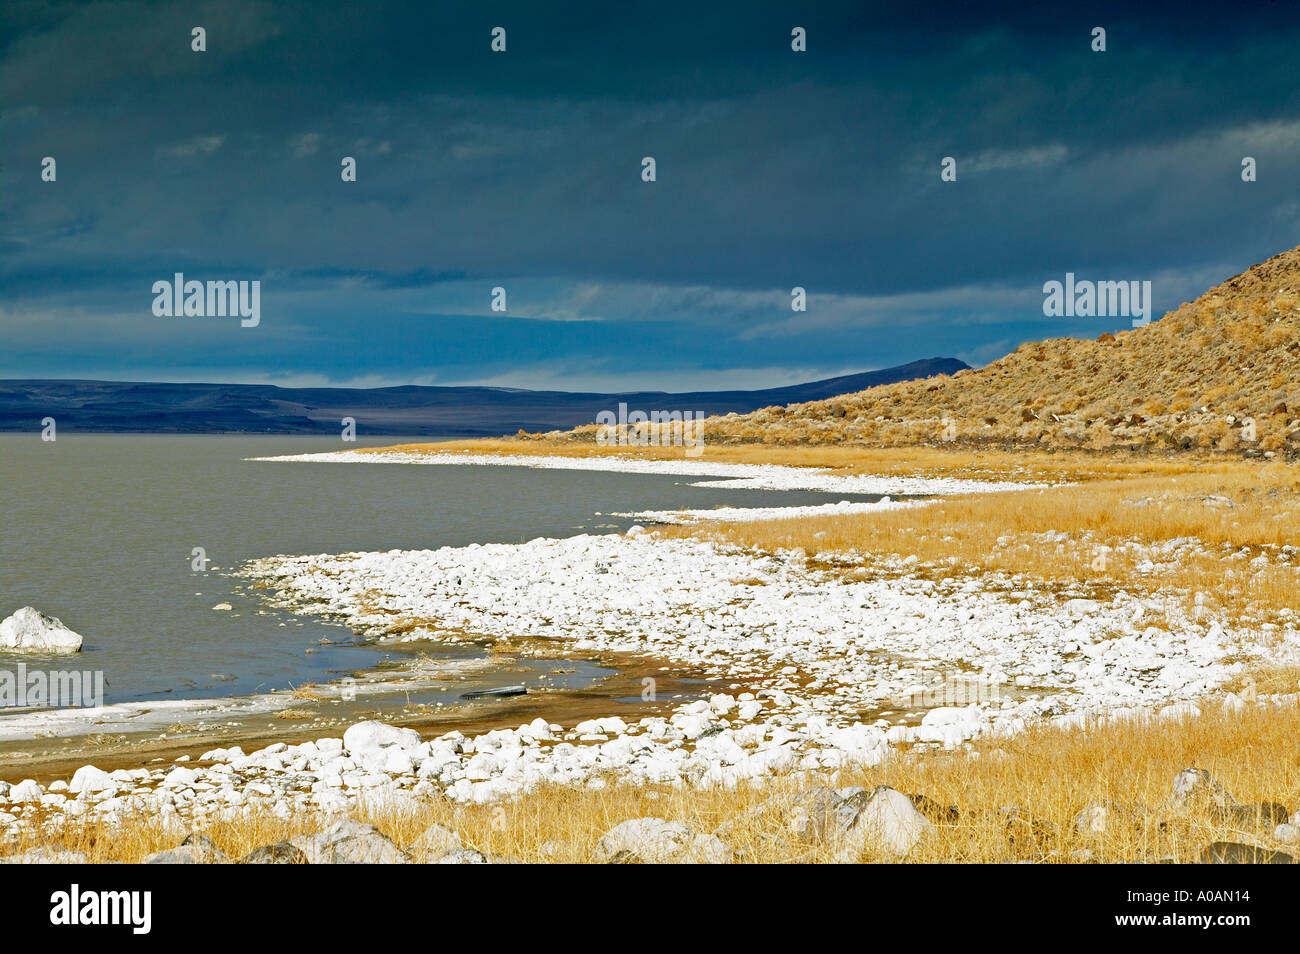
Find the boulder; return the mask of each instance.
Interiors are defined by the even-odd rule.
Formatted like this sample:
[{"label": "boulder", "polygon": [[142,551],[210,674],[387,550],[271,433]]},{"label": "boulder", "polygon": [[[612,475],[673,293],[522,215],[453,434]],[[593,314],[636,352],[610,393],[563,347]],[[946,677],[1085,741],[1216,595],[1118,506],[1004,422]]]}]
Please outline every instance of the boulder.
[{"label": "boulder", "polygon": [[696,833],[693,837],[686,850],[674,859],[674,863],[687,864],[730,864],[734,859],[734,853],[731,847],[712,834]]},{"label": "boulder", "polygon": [[408,863],[409,857],[372,826],[348,818],[337,822],[318,834],[298,836],[289,839],[289,843],[301,850],[310,864],[395,864]]},{"label": "boulder", "polygon": [[659,818],[647,817],[624,821],[603,835],[597,843],[597,849],[602,858],[607,861],[615,860],[621,855],[646,863],[663,863],[669,861],[686,849],[692,839],[692,833],[688,827],[679,822],[669,822]]},{"label": "boulder", "polygon": [[1103,834],[1117,825],[1130,825],[1140,820],[1144,809],[1140,807],[1131,808],[1107,801],[1095,801],[1088,804],[1074,819],[1074,828],[1079,835],[1092,836]]},{"label": "boulder", "polygon": [[442,864],[485,864],[490,863],[487,857],[475,850],[459,848],[442,855],[435,859],[430,859],[431,863]]},{"label": "boulder", "polygon": [[365,721],[349,727],[344,734],[343,743],[347,751],[354,756],[392,747],[407,751],[417,749],[421,744],[420,736],[415,730],[393,726],[377,721]]},{"label": "boulder", "polygon": [[922,794],[909,794],[908,797],[919,811],[933,822],[939,824],[956,824],[960,819],[960,812],[956,805],[944,805],[933,800]]},{"label": "boulder", "polygon": [[842,835],[852,825],[862,804],[843,806],[843,803],[859,796],[852,795],[847,799],[833,789],[816,787],[798,794],[786,809],[786,827],[804,841],[818,841]]},{"label": "boulder", "polygon": [[1019,806],[1004,806],[995,813],[1002,825],[1009,844],[1015,856],[1021,857],[1027,854],[1042,854],[1056,837],[1055,827],[1047,822],[1032,815]]},{"label": "boulder", "polygon": [[182,848],[174,848],[153,853],[143,858],[141,864],[201,864],[193,852]]},{"label": "boulder", "polygon": [[1287,809],[1277,802],[1265,801],[1255,805],[1221,805],[1212,803],[1209,807],[1209,813],[1212,820],[1219,824],[1235,827],[1263,827],[1270,830],[1289,821]]},{"label": "boulder", "polygon": [[34,779],[25,779],[9,789],[8,800],[14,803],[22,803],[39,801],[44,793],[44,789]]},{"label": "boulder", "polygon": [[304,864],[308,863],[306,856],[299,848],[287,842],[280,842],[255,849],[239,861],[240,864]]},{"label": "boulder", "polygon": [[1211,844],[1204,849],[1201,856],[1201,864],[1287,864],[1294,863],[1294,858],[1288,854],[1242,843],[1219,841]]},{"label": "boulder", "polygon": [[410,847],[409,853],[416,861],[428,863],[436,862],[444,856],[462,849],[462,842],[459,834],[444,826],[435,824],[422,833]]},{"label": "boulder", "polygon": [[1110,806],[1104,802],[1095,802],[1085,807],[1074,819],[1074,828],[1082,835],[1095,835],[1104,833],[1108,826],[1111,814]]},{"label": "boulder", "polygon": [[658,818],[646,817],[624,821],[603,835],[597,843],[597,850],[603,861],[614,863],[635,863],[724,864],[732,861],[732,850],[714,835],[697,834],[681,822],[671,822]]},{"label": "boulder", "polygon": [[118,783],[106,772],[92,765],[86,765],[77,770],[70,781],[68,791],[74,794],[92,794],[105,791],[112,791],[117,789]]},{"label": "boulder", "polygon": [[1194,802],[1205,799],[1220,807],[1237,806],[1237,802],[1218,782],[1208,770],[1193,768],[1187,768],[1178,773],[1173,780],[1170,801],[1177,808],[1187,807]]},{"label": "boulder", "polygon": [[4,857],[0,857],[0,864],[87,864],[87,857],[84,853],[48,847],[40,847],[31,849],[18,855]]},{"label": "boulder", "polygon": [[177,848],[161,851],[148,856],[142,862],[148,864],[211,864],[227,862],[228,858],[207,836],[199,833],[192,833]]},{"label": "boulder", "polygon": [[22,652],[46,654],[69,654],[78,652],[82,649],[83,638],[56,618],[48,616],[29,606],[24,606],[0,622],[0,650],[11,652]]},{"label": "boulder", "polygon": [[923,837],[934,830],[934,826],[916,807],[908,796],[886,786],[878,786],[858,813],[848,834],[849,848],[863,847],[897,857],[906,857]]}]

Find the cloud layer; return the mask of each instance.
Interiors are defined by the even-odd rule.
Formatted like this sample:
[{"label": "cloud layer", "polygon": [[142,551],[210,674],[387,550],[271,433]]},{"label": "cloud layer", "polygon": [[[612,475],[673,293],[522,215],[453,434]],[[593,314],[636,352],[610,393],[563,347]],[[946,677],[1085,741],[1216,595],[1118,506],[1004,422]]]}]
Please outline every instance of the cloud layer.
[{"label": "cloud layer", "polygon": [[[1152,280],[1157,314],[1299,240],[1292,185],[1300,171],[1300,104],[1294,80],[1297,24],[1276,6],[1184,8],[1175,23],[1157,11],[967,8],[925,13],[858,4],[694,6],[348,4],[113,2],[59,5],[13,0],[0,11],[0,86],[10,94],[0,121],[0,317],[6,340],[0,376],[531,384],[535,386],[724,387],[862,370],[944,353],[986,362],[1031,337],[1100,333],[1124,322],[1045,320],[1041,283],[1065,275]],[[149,287],[179,271],[198,279],[261,279],[262,325],[154,318]],[[808,53],[790,51],[790,28],[808,28]],[[507,53],[490,52],[490,30],[507,27]],[[790,288],[808,289],[808,311],[790,311]],[[939,181],[942,157],[957,159],[957,182]],[[357,182],[340,181],[341,157],[357,159]],[[641,157],[656,157],[657,182],[641,182]],[[1090,50],[1092,27],[1107,27],[1107,52]],[[1258,182],[1241,182],[1242,157],[1256,158]],[[491,289],[507,288],[507,312],[490,311]],[[192,27],[207,29],[207,52],[190,51]],[[40,181],[42,157],[57,159],[57,182]]]}]

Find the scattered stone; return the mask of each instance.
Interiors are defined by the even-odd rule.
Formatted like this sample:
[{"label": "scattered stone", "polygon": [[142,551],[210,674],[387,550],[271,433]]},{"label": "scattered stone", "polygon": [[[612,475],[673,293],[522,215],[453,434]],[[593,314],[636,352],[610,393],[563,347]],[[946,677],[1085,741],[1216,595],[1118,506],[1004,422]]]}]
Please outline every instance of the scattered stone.
[{"label": "scattered stone", "polygon": [[670,822],[657,818],[639,818],[625,821],[614,827],[598,840],[597,849],[601,856],[608,861],[617,859],[626,852],[625,860],[635,858],[647,863],[662,863],[668,861],[685,850],[691,838],[691,830],[679,822]]},{"label": "scattered stone", "polygon": [[472,849],[459,848],[442,855],[435,859],[430,859],[429,863],[444,864],[489,864],[488,858],[480,852]]},{"label": "scattered stone", "polygon": [[226,863],[229,859],[207,836],[200,833],[192,833],[176,848],[158,852],[146,857],[143,862],[149,864],[209,864]]},{"label": "scattered stone", "polygon": [[409,853],[413,859],[419,862],[431,863],[440,859],[445,855],[462,849],[462,840],[458,834],[445,826],[435,824],[424,831],[410,847]]},{"label": "scattered stone", "polygon": [[193,852],[182,848],[164,850],[150,854],[142,860],[142,864],[200,864],[199,860]]},{"label": "scattered stone", "polygon": [[1040,854],[1045,851],[1055,832],[1051,825],[1033,816],[1017,805],[1000,808],[997,814],[1001,818],[1007,838],[1014,852],[1018,854],[1033,853]]},{"label": "scattered stone", "polygon": [[24,606],[0,622],[0,649],[10,652],[23,652],[47,654],[69,654],[78,652],[82,649],[83,638],[56,618],[48,616],[29,606]]},{"label": "scattered stone", "polygon": [[1222,807],[1237,806],[1238,802],[1223,788],[1208,770],[1188,767],[1177,774],[1172,782],[1171,803],[1178,808],[1184,808],[1194,801],[1207,798],[1211,803]]},{"label": "scattered stone", "polygon": [[9,801],[16,803],[34,802],[39,801],[44,793],[44,788],[32,779],[25,779],[16,785],[12,786],[8,794]]},{"label": "scattered stone", "polygon": [[886,786],[878,786],[857,816],[850,830],[850,838],[855,848],[859,840],[851,836],[861,832],[863,846],[869,849],[886,853],[900,858],[908,855],[925,835],[934,832],[934,826],[916,807],[908,796]]},{"label": "scattered stone", "polygon": [[15,856],[0,857],[0,864],[87,864],[87,857],[84,853],[80,852],[47,847],[37,847]]},{"label": "scattered stone", "polygon": [[1274,839],[1285,844],[1300,844],[1300,826],[1292,823],[1285,823],[1277,826],[1273,833]]},{"label": "scattered stone", "polygon": [[74,794],[86,793],[91,794],[105,791],[114,790],[119,786],[108,773],[92,765],[87,765],[78,769],[74,774],[68,786],[68,791]]},{"label": "scattered stone", "polygon": [[917,809],[931,821],[937,824],[956,824],[960,818],[960,813],[958,807],[951,805],[942,805],[922,794],[909,794],[908,797]]},{"label": "scattered stone", "polygon": [[732,850],[714,835],[697,834],[680,822],[669,822],[659,818],[646,817],[624,821],[601,837],[596,846],[601,859],[609,863],[682,863],[725,864],[732,860]]},{"label": "scattered stone", "polygon": [[343,739],[344,748],[353,755],[361,754],[393,746],[405,750],[417,748],[421,742],[418,732],[411,729],[395,727],[378,721],[366,721],[354,725],[347,729]]},{"label": "scattered stone", "polygon": [[298,848],[288,842],[283,841],[254,849],[237,863],[242,864],[305,864],[309,863],[305,854]]},{"label": "scattered stone", "polygon": [[1234,842],[1219,841],[1211,844],[1201,853],[1201,864],[1292,864],[1295,860],[1291,855],[1278,851],[1273,851],[1255,846]]},{"label": "scattered stone", "polygon": [[849,806],[841,811],[836,811],[845,800],[839,793],[829,788],[815,787],[796,796],[787,808],[786,827],[804,841],[820,841],[844,834],[853,823],[864,802]]},{"label": "scattered stone", "polygon": [[1132,823],[1138,821],[1144,812],[1140,806],[1136,808],[1128,808],[1111,801],[1094,801],[1085,807],[1074,819],[1074,828],[1080,835],[1089,836],[1103,834],[1117,823],[1124,822]]},{"label": "scattered stone", "polygon": [[1209,812],[1211,818],[1215,823],[1238,827],[1260,827],[1273,828],[1288,822],[1288,813],[1285,807],[1275,802],[1266,801],[1255,805],[1227,805],[1211,804]]},{"label": "scattered stone", "polygon": [[1085,807],[1074,819],[1074,827],[1080,834],[1089,835],[1103,834],[1106,830],[1111,816],[1111,810],[1109,804],[1102,802],[1096,802]]},{"label": "scattered stone", "polygon": [[345,818],[335,823],[324,831],[316,834],[299,836],[289,839],[289,843],[300,849],[311,864],[397,864],[410,862],[408,856],[371,825]]}]

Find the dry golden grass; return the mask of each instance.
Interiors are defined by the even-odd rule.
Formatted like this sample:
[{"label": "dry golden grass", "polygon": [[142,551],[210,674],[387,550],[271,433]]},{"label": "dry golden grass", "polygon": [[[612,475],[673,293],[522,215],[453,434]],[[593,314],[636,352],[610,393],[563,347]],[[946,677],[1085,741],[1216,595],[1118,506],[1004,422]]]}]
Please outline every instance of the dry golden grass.
[{"label": "dry golden grass", "polygon": [[[1059,482],[1142,476],[1170,476],[1238,467],[1240,463],[1188,455],[1164,457],[1116,452],[1103,454],[1074,450],[972,448],[958,445],[922,446],[904,448],[851,445],[784,445],[755,443],[707,445],[707,433],[704,457],[711,463],[759,464],[823,468],[835,474],[940,477],[992,480]],[[621,458],[675,461],[683,459],[682,447],[603,447],[562,437],[538,436],[527,438],[505,438],[413,443],[360,449],[355,453],[469,453],[473,454]]]},{"label": "dry golden grass", "polygon": [[276,713],[275,718],[278,720],[304,720],[313,718],[315,714],[308,710],[299,708],[287,708]]},{"label": "dry golden grass", "polygon": [[[705,443],[710,461],[825,467],[839,473],[907,474],[1076,484],[943,500],[921,508],[844,517],[661,528],[668,535],[703,535],[741,546],[802,550],[841,573],[880,573],[886,557],[916,555],[922,570],[956,576],[998,572],[1098,591],[1208,593],[1216,615],[1260,620],[1284,610],[1300,611],[1300,569],[1270,549],[1275,563],[1263,572],[1215,553],[1145,575],[1123,543],[1153,545],[1182,536],[1255,553],[1290,543],[1300,517],[1300,481],[1288,466],[1183,456],[920,446],[905,449],[822,443],[768,428],[769,444]],[[1300,812],[1300,707],[1249,708],[1237,714],[1210,705],[1202,714],[1174,722],[1152,720],[1071,730],[1038,725],[1012,740],[981,740],[958,752],[902,752],[876,768],[845,770],[833,781],[836,786],[885,784],[956,809],[956,818],[944,816],[908,860],[937,862],[1196,860],[1209,842],[1226,839],[1270,846],[1267,827],[1223,820],[1204,805],[1178,813],[1166,806],[1173,775],[1187,767],[1209,768],[1242,803],[1276,802]],[[359,813],[404,848],[434,822],[454,828],[468,847],[526,863],[597,861],[600,835],[628,818],[655,816],[684,822],[697,831],[720,831],[742,860],[756,862],[831,861],[836,847],[792,838],[776,805],[811,782],[786,776],[735,789],[609,785],[602,789],[550,786],[497,806],[459,806],[437,798],[414,810]],[[135,861],[180,842],[157,818],[143,818],[117,829],[72,821],[48,835],[26,834],[5,853],[51,844],[88,853],[91,861]],[[513,453],[681,458],[681,448],[599,448],[580,431],[572,436],[405,445],[368,451]],[[233,859],[266,844],[322,827],[321,819],[256,815],[199,826]],[[1247,696],[1297,691],[1300,669],[1250,669],[1230,686]],[[1075,817],[1093,802],[1111,805],[1109,825],[1100,834],[1077,831]],[[1293,350],[1291,338],[1273,329],[1267,336],[1277,347]],[[1049,531],[1069,533],[1069,540],[1045,544],[1034,538]],[[1100,563],[1097,556],[1104,546],[1117,547]],[[1166,402],[1150,397],[1152,415]]]},{"label": "dry golden grass", "polygon": [[[1228,840],[1270,845],[1270,827],[1216,819],[1206,804],[1178,813],[1166,805],[1174,775],[1188,766],[1209,769],[1241,803],[1275,802],[1300,811],[1300,707],[1252,707],[1235,714],[1216,706],[1186,720],[1112,724],[1080,730],[1038,727],[1008,741],[983,740],[958,753],[901,754],[876,767],[842,771],[835,786],[884,784],[958,810],[955,820],[943,818],[910,857],[911,861],[984,863],[1028,859],[1052,862],[1160,860],[1194,861],[1211,841]],[[782,798],[812,783],[788,776],[734,789],[611,785],[603,789],[549,786],[497,806],[458,806],[438,798],[413,811],[361,811],[356,817],[373,823],[399,846],[407,847],[432,823],[455,829],[466,845],[496,856],[529,862],[590,862],[600,860],[596,844],[602,834],[625,819],[649,816],[681,821],[698,831],[720,831],[742,860],[757,862],[831,861],[834,845],[806,843],[792,837],[777,806]],[[51,837],[30,836],[5,848],[7,854],[46,844],[86,852],[91,861],[139,861],[147,854],[177,845],[183,832],[169,831],[154,817],[117,829],[73,822]],[[323,827],[321,820],[302,817],[285,822],[266,813],[198,827],[234,860],[260,846]],[[1106,831],[1089,835],[1076,830],[1075,819],[1084,808],[1099,801],[1113,806]],[[1017,807],[1010,821],[1002,809]]]},{"label": "dry golden grass", "polygon": [[[703,536],[739,546],[766,550],[795,549],[829,562],[838,572],[878,574],[883,558],[916,556],[921,564],[908,571],[958,576],[1000,572],[1049,582],[1094,588],[1101,597],[1122,589],[1132,594],[1176,592],[1184,609],[1194,610],[1199,592],[1204,610],[1237,622],[1271,621],[1284,609],[1300,614],[1300,554],[1284,555],[1279,548],[1296,542],[1293,529],[1300,524],[1300,474],[1288,465],[1237,462],[1166,476],[1094,481],[1086,484],[945,499],[919,507],[862,514],[666,527],[657,531],[668,536]],[[1196,538],[1208,546],[1209,552],[1151,569],[1141,565],[1152,557],[1149,547],[1179,538]],[[1271,564],[1262,570],[1233,555],[1245,549],[1251,557],[1267,551]],[[1069,533],[1068,541],[1042,541],[1042,534]],[[1130,541],[1145,545],[1139,550],[1123,548]]]}]

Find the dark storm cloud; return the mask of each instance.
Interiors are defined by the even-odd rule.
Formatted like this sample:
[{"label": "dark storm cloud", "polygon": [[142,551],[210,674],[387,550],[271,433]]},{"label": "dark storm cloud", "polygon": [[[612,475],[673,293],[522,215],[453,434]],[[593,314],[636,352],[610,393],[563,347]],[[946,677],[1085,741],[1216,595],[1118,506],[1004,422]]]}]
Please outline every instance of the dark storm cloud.
[{"label": "dark storm cloud", "polygon": [[[1294,14],[1280,3],[1151,9],[973,4],[698,5],[339,3],[16,3],[0,10],[0,150],[0,316],[7,342],[0,375],[358,380],[600,381],[726,383],[728,373],[831,374],[945,353],[986,361],[1030,337],[1097,333],[1125,322],[1050,322],[1041,315],[1041,283],[1068,270],[1108,278],[1154,278],[1157,313],[1297,241],[1300,111]],[[149,286],[178,270],[193,278],[262,279],[264,322],[255,330],[155,318]],[[509,289],[508,316],[487,311],[494,285]],[[790,313],[789,288],[808,287],[809,312]],[[789,29],[808,27],[809,53],[790,52]],[[358,182],[339,182],[340,157],[358,158]],[[490,28],[508,28],[508,53],[489,51]],[[941,157],[957,157],[958,182],[939,182]],[[1259,182],[1240,182],[1242,156],[1259,160]],[[189,51],[190,27],[207,28],[208,52]],[[58,159],[58,183],[38,180],[44,155]],[[639,181],[643,155],[657,158],[658,182]],[[1108,52],[1089,50],[1091,28],[1107,28]]]}]

